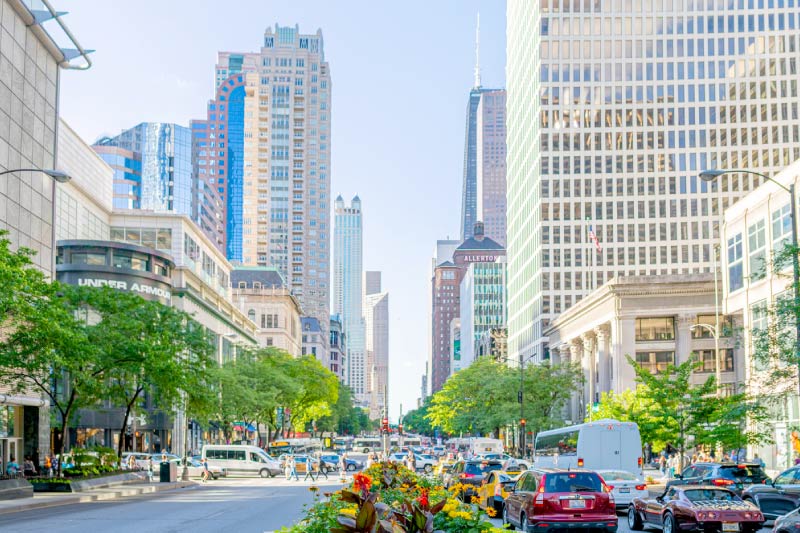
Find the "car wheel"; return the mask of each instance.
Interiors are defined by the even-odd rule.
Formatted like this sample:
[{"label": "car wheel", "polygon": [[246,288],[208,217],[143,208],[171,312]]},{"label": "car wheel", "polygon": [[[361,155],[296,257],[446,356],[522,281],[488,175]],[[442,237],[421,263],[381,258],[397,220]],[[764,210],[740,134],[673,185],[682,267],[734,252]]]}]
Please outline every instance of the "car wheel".
[{"label": "car wheel", "polygon": [[[525,514],[521,512],[520,519],[520,531],[528,531],[527,523]],[[529,530],[532,531],[534,530]]]},{"label": "car wheel", "polygon": [[663,533],[675,533],[675,523],[673,515],[667,512],[663,519]]},{"label": "car wheel", "polygon": [[364,448],[363,451],[363,453],[369,453],[370,451],[370,449],[368,448]]},{"label": "car wheel", "polygon": [[261,478],[267,478],[271,476],[270,472],[266,469],[261,469],[259,473]]},{"label": "car wheel", "polygon": [[426,466],[425,464],[424,471],[425,473],[429,474],[431,473],[433,469],[432,465],[428,464]]},{"label": "car wheel", "polygon": [[643,523],[641,517],[638,513],[633,505],[630,505],[628,509],[628,516],[627,516],[629,528],[634,531],[639,531],[643,529]]},{"label": "car wheel", "polygon": [[355,464],[351,463],[346,465],[346,470],[349,471],[355,471],[356,469],[356,468]]},{"label": "car wheel", "polygon": [[504,525],[508,525],[508,529],[513,531],[514,529],[515,531],[515,527],[510,521],[508,515],[508,508],[504,507],[502,518]]}]

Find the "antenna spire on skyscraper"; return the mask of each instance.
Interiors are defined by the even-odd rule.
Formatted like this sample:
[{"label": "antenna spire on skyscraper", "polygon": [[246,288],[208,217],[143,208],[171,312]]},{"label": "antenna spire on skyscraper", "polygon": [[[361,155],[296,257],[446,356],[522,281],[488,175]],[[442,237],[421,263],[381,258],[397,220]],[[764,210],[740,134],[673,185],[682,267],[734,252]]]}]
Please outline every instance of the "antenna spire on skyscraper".
[{"label": "antenna spire on skyscraper", "polygon": [[479,11],[477,15],[476,34],[476,44],[475,49],[476,59],[474,71],[474,87],[477,88],[481,87],[480,64],[480,16]]}]

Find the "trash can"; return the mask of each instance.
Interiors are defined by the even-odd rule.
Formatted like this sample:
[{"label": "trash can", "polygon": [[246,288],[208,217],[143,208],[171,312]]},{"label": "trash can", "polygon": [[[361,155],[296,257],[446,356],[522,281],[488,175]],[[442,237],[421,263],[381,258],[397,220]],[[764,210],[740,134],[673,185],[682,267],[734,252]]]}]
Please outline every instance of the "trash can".
[{"label": "trash can", "polygon": [[174,462],[160,462],[160,482],[177,482],[177,464]]}]

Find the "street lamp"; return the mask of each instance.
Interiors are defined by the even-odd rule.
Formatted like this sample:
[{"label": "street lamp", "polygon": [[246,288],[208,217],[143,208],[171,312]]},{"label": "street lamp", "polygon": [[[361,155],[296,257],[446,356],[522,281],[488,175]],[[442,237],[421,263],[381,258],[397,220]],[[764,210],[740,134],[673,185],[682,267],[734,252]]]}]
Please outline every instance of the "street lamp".
[{"label": "street lamp", "polygon": [[38,172],[43,173],[54,179],[56,182],[63,183],[70,181],[71,177],[66,173],[62,171],[51,169],[21,168],[23,169],[15,169],[0,171],[0,175],[10,174],[14,173],[25,172]]},{"label": "street lamp", "polygon": [[787,187],[774,179],[764,174],[754,171],[738,169],[729,169],[725,170],[715,169],[709,169],[701,172],[699,176],[704,181],[713,181],[721,175],[729,173],[742,173],[758,176],[765,180],[770,181],[786,192],[790,194],[792,233],[792,243],[793,249],[792,253],[793,275],[793,292],[795,316],[795,356],[798,368],[798,392],[800,393],[800,352],[800,315],[797,311],[800,304],[800,257],[798,257],[798,226],[795,187],[794,181]]},{"label": "street lamp", "polygon": [[703,323],[699,323],[691,326],[689,331],[694,331],[695,329],[700,328],[707,330],[712,336],[714,340],[715,352],[715,375],[717,383],[717,397],[721,397],[721,359],[719,353],[719,338],[720,334],[719,325],[719,319],[717,314],[717,326]]}]

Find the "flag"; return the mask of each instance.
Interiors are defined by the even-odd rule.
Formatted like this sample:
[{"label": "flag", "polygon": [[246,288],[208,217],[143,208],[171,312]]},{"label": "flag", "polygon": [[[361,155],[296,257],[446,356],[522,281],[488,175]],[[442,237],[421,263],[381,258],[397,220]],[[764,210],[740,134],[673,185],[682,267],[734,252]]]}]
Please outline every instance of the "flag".
[{"label": "flag", "polygon": [[598,252],[602,252],[602,248],[599,242],[599,240],[593,229],[592,225],[590,223],[589,228],[589,238],[594,244]]}]

